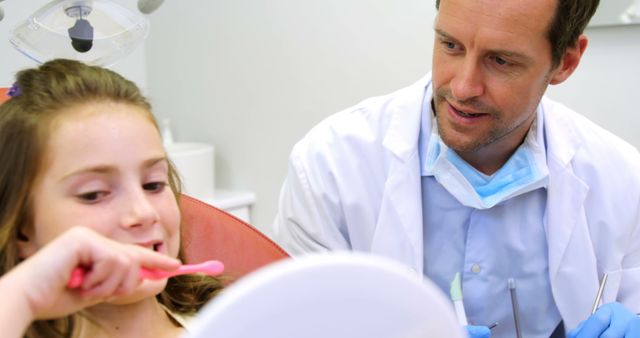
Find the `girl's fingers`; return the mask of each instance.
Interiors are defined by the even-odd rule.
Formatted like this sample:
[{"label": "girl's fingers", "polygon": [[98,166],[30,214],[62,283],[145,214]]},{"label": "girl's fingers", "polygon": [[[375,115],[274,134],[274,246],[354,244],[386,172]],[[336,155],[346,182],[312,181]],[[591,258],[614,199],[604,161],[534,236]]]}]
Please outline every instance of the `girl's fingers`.
[{"label": "girl's fingers", "polygon": [[138,257],[135,259],[140,262],[143,267],[151,269],[157,269],[170,271],[176,269],[180,266],[181,262],[177,259],[170,257],[160,253],[143,248],[139,247],[134,247],[137,251]]},{"label": "girl's fingers", "polygon": [[113,294],[120,284],[126,273],[127,268],[122,266],[123,263],[119,262],[115,259],[106,259],[94,263],[92,266],[90,271],[88,272],[82,285],[83,295],[88,296],[102,296],[107,297]]},{"label": "girl's fingers", "polygon": [[139,266],[136,266],[127,270],[125,275],[119,287],[116,291],[116,294],[121,295],[129,294],[141,283],[139,270]]}]

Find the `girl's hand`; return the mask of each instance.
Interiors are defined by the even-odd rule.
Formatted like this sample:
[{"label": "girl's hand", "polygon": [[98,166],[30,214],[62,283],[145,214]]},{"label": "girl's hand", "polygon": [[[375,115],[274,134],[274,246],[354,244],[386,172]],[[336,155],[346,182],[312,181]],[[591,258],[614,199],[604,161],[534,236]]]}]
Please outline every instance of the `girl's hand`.
[{"label": "girl's hand", "polygon": [[[35,320],[57,318],[76,312],[84,308],[104,301],[114,296],[128,295],[140,284],[139,271],[141,266],[152,269],[173,270],[179,268],[180,261],[138,246],[120,243],[100,235],[91,229],[79,226],[72,228],[48,244],[16,267],[1,279],[2,290],[8,290],[23,298],[25,314],[17,314],[26,316],[29,322]],[[89,268],[84,281],[79,288],[69,290],[67,286],[72,270],[80,266]]]}]

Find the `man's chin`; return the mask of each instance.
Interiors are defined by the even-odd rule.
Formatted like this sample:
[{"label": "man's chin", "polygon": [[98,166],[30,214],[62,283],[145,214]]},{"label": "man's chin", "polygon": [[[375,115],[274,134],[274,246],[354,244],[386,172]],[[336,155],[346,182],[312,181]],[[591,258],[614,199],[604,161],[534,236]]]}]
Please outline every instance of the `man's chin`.
[{"label": "man's chin", "polygon": [[458,154],[471,153],[478,150],[482,148],[482,144],[476,139],[472,138],[467,135],[452,136],[448,132],[440,130],[439,132],[442,140],[447,147],[453,150]]}]

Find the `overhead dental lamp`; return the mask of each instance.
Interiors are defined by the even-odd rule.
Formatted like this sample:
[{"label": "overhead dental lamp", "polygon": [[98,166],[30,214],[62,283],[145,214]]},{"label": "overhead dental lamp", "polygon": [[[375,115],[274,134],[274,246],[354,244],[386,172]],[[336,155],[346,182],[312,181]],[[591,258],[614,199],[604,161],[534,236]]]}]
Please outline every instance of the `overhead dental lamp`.
[{"label": "overhead dental lamp", "polygon": [[110,0],[54,0],[45,5],[24,21],[11,30],[9,39],[15,48],[28,57],[39,63],[56,58],[65,58],[78,60],[91,64],[107,66],[130,53],[146,38],[149,32],[149,21],[145,15],[155,11],[165,0],[138,0],[138,11],[131,10]]},{"label": "overhead dental lamp", "polygon": [[621,16],[621,21],[624,23],[640,23],[640,0],[636,0],[631,4]]}]

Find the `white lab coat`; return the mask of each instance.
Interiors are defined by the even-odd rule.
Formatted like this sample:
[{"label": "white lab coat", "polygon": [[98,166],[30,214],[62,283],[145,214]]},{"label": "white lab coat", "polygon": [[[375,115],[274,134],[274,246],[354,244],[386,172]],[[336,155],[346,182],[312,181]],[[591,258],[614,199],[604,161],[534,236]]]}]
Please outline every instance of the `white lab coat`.
[{"label": "white lab coat", "polygon": [[[423,273],[423,237],[420,164],[418,148],[422,98],[432,79],[429,74],[415,84],[386,96],[368,99],[353,107],[329,117],[311,130],[294,148],[290,157],[289,172],[281,191],[280,204],[273,231],[274,239],[293,255],[312,251],[335,250],[352,250],[376,253],[395,259]],[[539,108],[543,110],[549,174],[547,205],[544,221],[548,244],[549,271],[554,299],[567,328],[571,329],[589,316],[598,288],[599,280],[605,271],[610,273],[602,302],[620,301],[632,311],[640,313],[640,156],[635,148],[562,105],[543,97]]]}]

